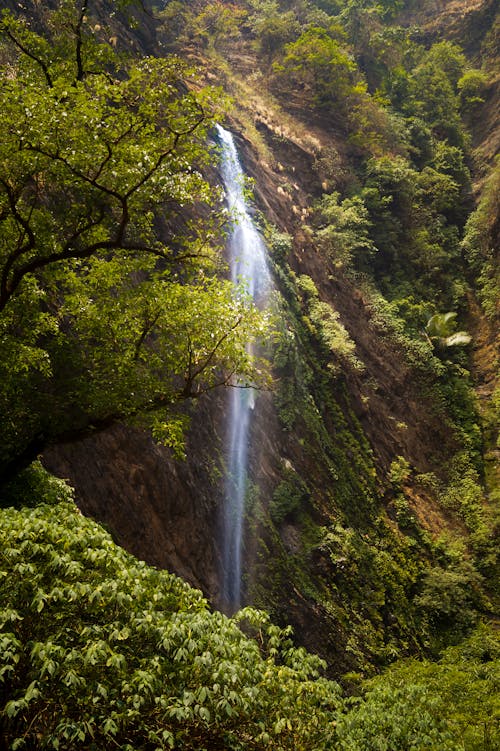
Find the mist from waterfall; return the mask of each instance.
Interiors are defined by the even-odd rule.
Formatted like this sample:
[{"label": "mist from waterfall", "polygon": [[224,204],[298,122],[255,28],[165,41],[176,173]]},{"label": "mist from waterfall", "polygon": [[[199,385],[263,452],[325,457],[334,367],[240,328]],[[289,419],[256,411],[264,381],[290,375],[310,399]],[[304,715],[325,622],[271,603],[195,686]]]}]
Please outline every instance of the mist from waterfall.
[{"label": "mist from waterfall", "polygon": [[[242,563],[242,545],[245,499],[248,481],[248,454],[252,412],[255,402],[255,392],[250,388],[235,388],[230,391],[227,433],[227,471],[222,530],[222,556],[223,560],[222,585],[222,601],[224,609],[232,612],[239,608],[241,603]],[[271,286],[271,279],[267,261],[266,247],[249,214],[244,192],[244,176],[232,134],[217,124],[217,132],[221,150],[221,172],[228,206],[233,222],[228,244],[229,261],[232,281],[243,287],[257,304],[263,304]]]}]

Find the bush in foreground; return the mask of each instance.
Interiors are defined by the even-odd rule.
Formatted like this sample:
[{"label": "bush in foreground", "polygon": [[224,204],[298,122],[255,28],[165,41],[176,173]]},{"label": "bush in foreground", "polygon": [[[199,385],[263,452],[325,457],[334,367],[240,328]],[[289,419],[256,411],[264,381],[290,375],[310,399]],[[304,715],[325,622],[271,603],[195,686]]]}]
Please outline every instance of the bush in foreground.
[{"label": "bush in foreground", "polygon": [[0,664],[0,720],[8,748],[93,749],[262,749],[298,749],[329,748],[334,732],[333,713],[340,699],[337,685],[319,677],[320,660],[291,645],[288,632],[271,625],[266,615],[247,608],[231,619],[210,611],[202,595],[169,573],[148,567],[120,549],[99,525],[81,516],[73,504],[43,505],[30,509],[0,511]]}]

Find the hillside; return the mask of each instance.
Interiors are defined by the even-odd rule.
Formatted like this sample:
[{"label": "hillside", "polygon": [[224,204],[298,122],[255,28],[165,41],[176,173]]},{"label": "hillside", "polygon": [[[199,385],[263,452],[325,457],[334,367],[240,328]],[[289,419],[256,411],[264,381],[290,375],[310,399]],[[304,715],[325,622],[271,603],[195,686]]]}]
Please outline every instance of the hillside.
[{"label": "hillside", "polygon": [[[5,433],[0,453],[4,507],[48,494],[41,468],[19,470],[39,455],[45,469],[73,485],[78,508],[110,531],[115,542],[143,562],[178,575],[202,591],[215,614],[210,621],[206,603],[185,605],[204,619],[197,636],[227,627],[218,610],[235,615],[224,591],[224,507],[227,502],[230,385],[257,386],[246,451],[240,606],[262,607],[279,627],[293,626],[294,641],[325,660],[326,674],[355,694],[364,678],[376,675],[403,656],[424,660],[399,667],[367,688],[367,704],[343,705],[338,685],[319,686],[308,709],[330,728],[324,748],[371,749],[389,711],[395,749],[406,749],[419,718],[398,741],[397,715],[410,710],[413,690],[429,708],[426,681],[451,704],[457,660],[485,660],[478,695],[486,695],[496,630],[473,632],[481,622],[498,623],[498,378],[499,118],[498,10],[492,0],[466,2],[337,0],[312,1],[171,2],[140,5],[90,2],[77,12],[71,3],[6,3],[32,26],[4,25],[5,98],[8,128],[1,151],[17,187],[4,179],[5,283],[2,287]],[[243,197],[267,247],[273,284],[271,314],[234,302],[223,261],[229,259],[221,151],[216,122],[233,134],[248,185]],[[236,735],[210,704],[210,721],[203,716],[204,698],[185,726],[169,717],[180,748],[259,748],[282,734],[282,748],[316,748],[306,728],[275,724]],[[295,671],[280,700],[284,717],[292,694],[320,668],[271,645],[260,650],[279,673],[280,660]],[[452,749],[466,722],[456,711],[449,726],[434,717],[432,750]],[[467,749],[493,748],[495,723],[467,736]],[[88,57],[68,84],[75,38]],[[31,253],[25,267],[10,249],[16,236],[20,254]],[[239,709],[249,727],[255,719],[244,701]],[[245,673],[241,696],[255,688]],[[212,735],[197,731],[217,718]],[[370,737],[365,712],[377,719]],[[56,7],[78,18],[49,15]],[[231,620],[229,643],[238,639]],[[35,524],[50,524],[46,511]],[[267,696],[273,702],[274,671]]]},{"label": "hillside", "polygon": [[[466,265],[450,263],[436,245],[410,251],[442,254],[435,268],[421,257],[401,256],[399,264],[383,237],[391,225],[373,224],[369,241],[348,223],[328,240],[329,216],[344,222],[342,212],[364,184],[368,160],[403,159],[407,148],[392,129],[385,110],[365,95],[369,124],[353,139],[349,132],[357,124],[324,106],[310,108],[310,83],[300,83],[284,100],[277,65],[280,41],[270,59],[260,53],[250,22],[244,19],[212,35],[187,19],[186,33],[164,38],[160,27],[159,42],[176,48],[207,71],[207,81],[223,85],[235,102],[228,122],[236,133],[246,173],[252,178],[255,201],[271,250],[287,328],[296,332],[286,361],[279,355],[274,395],[264,396],[254,422],[251,454],[252,512],[248,520],[246,592],[250,602],[267,607],[282,623],[292,622],[300,641],[331,659],[333,672],[381,660],[394,649],[422,649],[430,619],[447,629],[447,616],[413,608],[433,570],[452,577],[455,565],[476,566],[489,579],[494,511],[480,488],[485,469],[495,465],[494,432],[485,427],[486,444],[481,448],[481,419],[493,426],[491,399],[496,375],[494,325],[473,301],[480,294]],[[223,501],[223,410],[221,401],[195,415],[185,463],[172,464],[161,448],[148,448],[147,438],[121,430],[45,454],[47,463],[76,484],[83,509],[106,522],[125,546],[148,561],[179,571],[218,603],[218,509]],[[459,348],[434,353],[422,333],[429,315],[458,306],[463,326],[482,333],[470,344],[471,358]],[[467,151],[467,162],[483,182],[498,130],[476,133],[472,123],[494,121],[496,88],[488,82],[472,118],[467,112],[463,133],[472,127],[475,152]],[[454,44],[474,20],[468,15],[457,26],[458,10],[426,8],[413,43],[426,50],[449,24]],[[459,204],[445,209],[446,222],[463,234],[466,215],[473,210],[472,183],[464,166]],[[411,210],[400,203],[398,221],[403,223],[399,243],[424,232],[418,204]],[[313,317],[314,299],[327,304],[338,322],[336,345],[325,344],[322,321]],[[489,33],[490,6],[476,7],[476,22],[484,25],[470,54],[476,65],[478,50]],[[464,570],[461,576],[471,608],[484,608],[484,595],[472,588]],[[370,14],[373,36],[397,25],[398,17],[385,22]],[[450,550],[468,538],[466,562],[457,564]],[[318,202],[338,191],[338,206],[318,213]],[[377,257],[356,249],[359,242],[380,244]],[[474,379],[483,398],[481,418],[474,405]],[[370,73],[367,45],[357,75]],[[404,25],[415,29],[417,16],[402,15]],[[431,175],[421,160],[414,175]],[[352,645],[349,659],[344,647],[348,639]],[[389,567],[381,581],[381,566]]]}]

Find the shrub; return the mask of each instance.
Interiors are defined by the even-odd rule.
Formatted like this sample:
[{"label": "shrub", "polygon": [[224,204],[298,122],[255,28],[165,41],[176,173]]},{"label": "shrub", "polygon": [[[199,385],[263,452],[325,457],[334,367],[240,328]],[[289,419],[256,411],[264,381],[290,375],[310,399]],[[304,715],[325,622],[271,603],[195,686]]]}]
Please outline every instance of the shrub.
[{"label": "shrub", "polygon": [[291,468],[285,470],[284,479],[279,483],[274,492],[272,498],[269,508],[270,516],[274,523],[278,525],[282,523],[286,517],[291,515],[300,508],[302,504],[308,500],[310,493],[306,484],[298,474]]},{"label": "shrub", "polygon": [[133,751],[156,749],[290,749],[327,748],[334,731],[333,712],[338,699],[338,687],[319,677],[322,661],[292,646],[288,631],[272,626],[265,614],[247,608],[230,620],[220,613],[211,613],[202,595],[171,574],[148,567],[116,546],[99,525],[81,516],[71,503],[54,506],[42,505],[34,509],[0,511],[0,724],[8,748],[44,748],[72,750],[113,748]]},{"label": "shrub", "polygon": [[498,690],[498,672],[500,665],[500,644],[498,635],[492,628],[480,627],[461,646],[446,650],[438,663],[410,661],[401,662],[368,684],[364,697],[353,701],[354,707],[338,723],[339,748],[343,751],[441,751],[491,751],[499,746],[500,736]]}]

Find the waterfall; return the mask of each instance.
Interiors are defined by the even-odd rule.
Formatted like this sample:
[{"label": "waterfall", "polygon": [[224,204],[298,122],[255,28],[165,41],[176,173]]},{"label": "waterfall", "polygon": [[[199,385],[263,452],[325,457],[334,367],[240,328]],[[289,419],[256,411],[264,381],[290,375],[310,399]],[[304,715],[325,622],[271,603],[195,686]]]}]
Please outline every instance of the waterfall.
[{"label": "waterfall", "polygon": [[[222,605],[225,610],[234,611],[241,605],[242,548],[243,522],[248,470],[248,452],[252,412],[255,401],[254,390],[234,388],[230,393],[227,444],[227,471],[222,529],[223,539]],[[244,176],[232,134],[217,124],[217,133],[221,148],[221,172],[228,206],[233,218],[233,224],[228,243],[229,261],[232,281],[243,286],[257,304],[263,304],[271,286],[271,279],[266,258],[266,247],[251,219],[243,190]]]}]

